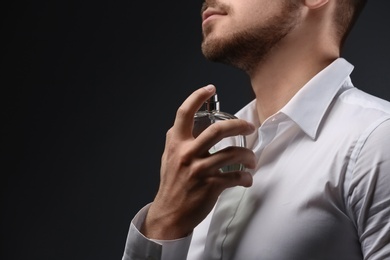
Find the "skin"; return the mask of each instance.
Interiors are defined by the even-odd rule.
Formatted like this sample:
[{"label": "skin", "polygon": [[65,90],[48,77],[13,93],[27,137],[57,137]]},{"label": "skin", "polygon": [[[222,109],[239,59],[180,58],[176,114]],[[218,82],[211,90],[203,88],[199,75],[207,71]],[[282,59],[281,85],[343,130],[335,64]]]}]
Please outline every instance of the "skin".
[{"label": "skin", "polygon": [[[202,50],[206,58],[214,61],[227,63],[245,71],[250,78],[251,84],[256,97],[256,109],[261,123],[282,108],[305,83],[340,56],[340,40],[336,36],[332,15],[338,0],[297,0],[294,9],[288,9],[288,20],[278,19],[286,16],[286,6],[283,0],[207,0],[203,10],[214,10],[220,14],[208,17],[202,24],[204,40],[202,44]],[[227,164],[242,163],[249,169],[255,168],[256,160],[254,153],[246,148],[232,147],[210,155],[207,150],[223,138],[229,136],[251,134],[255,129],[255,125],[240,119],[222,121],[212,125],[204,131],[196,138],[192,137],[193,118],[195,113],[208,98],[216,91],[214,86],[208,85],[193,92],[178,109],[173,126],[167,132],[164,152],[161,159],[160,186],[155,198],[151,205],[141,230],[146,237],[164,240],[175,239],[187,236],[207,215],[212,209],[222,191],[229,187],[240,186],[249,187],[253,184],[251,175],[247,172],[220,173],[218,169]],[[219,51],[221,47],[231,44],[241,36],[240,44],[245,44],[245,52],[237,51],[237,47]],[[265,33],[267,28],[272,28],[276,32],[266,35],[253,33],[257,29]],[[266,44],[271,41],[271,45]]]}]

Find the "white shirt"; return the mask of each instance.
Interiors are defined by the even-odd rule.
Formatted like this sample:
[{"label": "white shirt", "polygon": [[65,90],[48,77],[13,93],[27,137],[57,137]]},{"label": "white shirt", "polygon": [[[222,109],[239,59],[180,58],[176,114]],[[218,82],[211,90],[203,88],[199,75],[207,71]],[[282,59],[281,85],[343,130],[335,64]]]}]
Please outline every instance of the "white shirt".
[{"label": "white shirt", "polygon": [[390,259],[390,103],[361,91],[353,86],[349,76],[354,67],[344,59],[339,58],[309,81],[281,110],[269,118],[260,126],[253,100],[235,115],[258,125],[258,131],[247,137],[247,146],[256,153],[258,161],[257,166],[253,171],[253,184],[250,188],[236,187],[225,190],[221,195],[213,211],[198,225],[190,236],[172,241],[155,241],[147,239],[138,231],[148,209],[148,205],[137,214],[131,223],[123,259],[204,260],[219,259],[258,260],[333,260]]}]

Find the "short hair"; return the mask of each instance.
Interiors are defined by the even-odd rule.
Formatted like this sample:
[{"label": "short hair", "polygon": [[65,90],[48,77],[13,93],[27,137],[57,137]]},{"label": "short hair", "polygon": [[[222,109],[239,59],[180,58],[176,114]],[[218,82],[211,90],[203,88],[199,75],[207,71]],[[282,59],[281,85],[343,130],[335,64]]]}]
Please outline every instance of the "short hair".
[{"label": "short hair", "polygon": [[340,45],[343,46],[347,37],[358,19],[368,0],[338,0],[338,5],[335,12],[335,20],[336,24],[337,36],[340,40]]}]

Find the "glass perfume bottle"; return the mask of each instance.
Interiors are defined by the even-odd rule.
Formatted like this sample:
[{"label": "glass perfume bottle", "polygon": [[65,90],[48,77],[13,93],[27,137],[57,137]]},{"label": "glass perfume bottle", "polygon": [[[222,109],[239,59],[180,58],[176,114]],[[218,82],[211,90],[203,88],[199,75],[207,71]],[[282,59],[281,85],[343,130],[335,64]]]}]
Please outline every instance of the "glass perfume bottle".
[{"label": "glass perfume bottle", "polygon": [[[193,134],[195,138],[204,130],[210,125],[219,121],[227,120],[232,119],[236,119],[237,117],[228,113],[220,111],[220,103],[217,94],[215,94],[206,101],[201,109],[195,114],[194,119],[194,123]],[[246,147],[246,137],[242,135],[233,136],[224,138],[219,142],[210,148],[209,151],[211,154],[223,149],[228,146],[235,146]],[[221,172],[227,172],[240,170],[244,170],[244,165],[240,164],[233,164],[231,165],[227,165],[221,168]]]}]

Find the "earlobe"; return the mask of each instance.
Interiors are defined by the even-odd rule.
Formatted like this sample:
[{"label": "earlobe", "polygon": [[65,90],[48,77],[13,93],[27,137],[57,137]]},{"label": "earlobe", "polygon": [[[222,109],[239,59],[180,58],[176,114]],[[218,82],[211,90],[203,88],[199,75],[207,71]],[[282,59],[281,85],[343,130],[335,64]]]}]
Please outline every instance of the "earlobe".
[{"label": "earlobe", "polygon": [[315,9],[319,8],[323,6],[329,2],[329,0],[304,0],[305,5],[310,9]]}]

